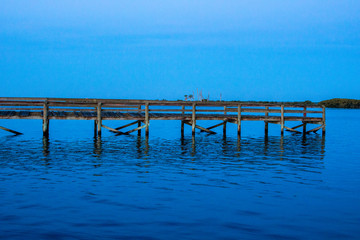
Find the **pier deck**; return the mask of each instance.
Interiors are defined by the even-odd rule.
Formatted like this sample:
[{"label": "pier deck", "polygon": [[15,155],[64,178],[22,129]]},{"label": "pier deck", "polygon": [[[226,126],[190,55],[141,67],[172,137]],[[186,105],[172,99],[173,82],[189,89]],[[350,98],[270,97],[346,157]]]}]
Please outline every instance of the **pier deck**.
[{"label": "pier deck", "polygon": [[[101,129],[105,128],[117,134],[129,134],[136,131],[141,135],[141,129],[145,128],[145,134],[149,135],[149,124],[150,120],[177,120],[181,121],[181,133],[184,134],[184,124],[191,125],[193,135],[196,128],[209,133],[216,133],[210,130],[216,127],[223,126],[223,133],[226,134],[226,123],[235,123],[238,127],[237,132],[239,137],[241,134],[241,121],[265,121],[265,133],[267,136],[268,130],[268,123],[281,124],[281,135],[286,130],[298,133],[302,133],[296,129],[302,127],[304,134],[321,130],[325,135],[325,107],[316,105],[294,105],[264,104],[220,101],[222,102],[178,101],[131,100],[107,99],[74,99],[52,98],[0,98],[0,119],[41,119],[43,122],[43,132],[45,137],[49,134],[49,120],[94,120],[95,132],[98,136],[101,136]],[[132,120],[136,122],[116,128],[111,128],[102,124],[102,120]],[[210,127],[202,127],[196,124],[196,120],[217,120],[222,122]],[[285,122],[300,122],[300,124],[292,128],[285,126]],[[306,130],[306,124],[319,124],[320,126],[311,130]],[[125,132],[119,130],[137,124],[137,128]],[[6,128],[2,127],[0,128],[6,131]]]}]

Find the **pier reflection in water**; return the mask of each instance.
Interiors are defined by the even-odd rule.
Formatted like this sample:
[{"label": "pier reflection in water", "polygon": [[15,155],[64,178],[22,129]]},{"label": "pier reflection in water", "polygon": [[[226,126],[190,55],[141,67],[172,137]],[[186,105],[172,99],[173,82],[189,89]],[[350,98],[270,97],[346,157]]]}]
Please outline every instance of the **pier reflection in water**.
[{"label": "pier reflection in water", "polygon": [[74,142],[68,142],[56,141],[51,144],[49,138],[43,138],[43,155],[44,159],[51,160],[51,154],[55,157],[62,153],[58,150],[66,149],[66,158],[67,164],[71,165],[71,156],[75,157],[81,153],[84,163],[89,159],[93,159],[97,166],[96,159],[121,166],[128,163],[140,161],[145,159],[154,166],[158,164],[168,167],[186,167],[188,163],[184,164],[183,160],[191,160],[192,164],[199,168],[211,166],[216,169],[221,167],[221,170],[239,167],[252,169],[256,166],[262,168],[279,165],[284,166],[288,165],[293,169],[297,169],[303,171],[308,171],[316,169],[320,173],[323,166],[323,160],[325,153],[325,136],[314,135],[300,138],[297,136],[277,137],[242,138],[214,138],[207,136],[201,137],[192,137],[169,140],[157,138],[149,140],[149,138],[136,136],[132,137],[102,139],[97,137],[93,138],[93,149],[88,141]]}]

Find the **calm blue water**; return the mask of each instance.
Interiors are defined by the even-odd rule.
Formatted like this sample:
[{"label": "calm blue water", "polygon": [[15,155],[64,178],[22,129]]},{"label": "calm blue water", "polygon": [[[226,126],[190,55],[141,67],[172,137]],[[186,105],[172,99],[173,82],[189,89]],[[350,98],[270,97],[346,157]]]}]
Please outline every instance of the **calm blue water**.
[{"label": "calm blue water", "polygon": [[[105,131],[101,140],[93,138],[93,123],[89,121],[50,121],[50,140],[42,139],[41,121],[23,120],[1,120],[0,125],[24,132],[22,136],[13,137],[5,132],[0,132],[0,239],[360,239],[360,151],[359,136],[360,110],[327,110],[327,112],[327,131],[325,139],[319,134],[311,134],[305,140],[301,136],[288,133],[281,139],[279,126],[270,124],[270,135],[268,139],[263,138],[263,122],[243,122],[243,136],[240,142],[236,137],[236,126],[229,125],[227,138],[222,137],[222,128],[218,129],[219,134],[209,136],[203,133],[197,133],[196,138],[192,140],[190,127],[186,129],[185,139],[180,139],[180,122],[152,121],[150,127],[150,138],[131,136],[115,136]],[[114,127],[122,124],[112,121],[104,124]],[[207,126],[213,123],[198,123]]]}]

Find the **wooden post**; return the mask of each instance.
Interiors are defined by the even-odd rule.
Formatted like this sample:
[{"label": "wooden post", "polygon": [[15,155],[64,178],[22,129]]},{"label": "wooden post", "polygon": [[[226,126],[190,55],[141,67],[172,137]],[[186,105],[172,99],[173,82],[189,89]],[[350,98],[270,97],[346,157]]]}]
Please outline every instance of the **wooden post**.
[{"label": "wooden post", "polygon": [[193,103],[192,106],[192,134],[194,137],[195,133],[196,119],[196,103]]},{"label": "wooden post", "polygon": [[[141,107],[142,109],[141,105],[139,105],[138,110],[139,113],[141,113]],[[138,136],[141,136],[141,129],[139,129],[138,132]],[[141,121],[138,121],[138,127],[142,126],[141,125]]]},{"label": "wooden post", "polygon": [[326,113],[325,110],[325,106],[322,106],[322,126],[323,124],[322,130],[322,134],[324,137],[325,133],[325,126],[326,128],[325,117]]},{"label": "wooden post", "polygon": [[[183,139],[184,135],[184,127],[185,123],[184,125],[184,120],[181,120],[181,136]],[[185,110],[185,106],[182,106],[182,114],[184,117]]]},{"label": "wooden post", "polygon": [[284,116],[284,105],[281,105],[281,136],[285,135],[284,134],[284,121],[285,123]]},{"label": "wooden post", "polygon": [[[97,120],[94,120],[94,138],[98,137],[97,136]],[[95,113],[97,111],[97,107],[95,107],[94,109]]]},{"label": "wooden post", "polygon": [[102,104],[103,103],[99,102],[97,108],[97,133],[98,137],[101,137],[102,119],[101,112],[101,108]]},{"label": "wooden post", "polygon": [[[223,126],[223,136],[226,136],[226,125],[227,123],[225,119]],[[227,113],[226,110],[226,106],[224,106],[224,112],[225,118]]]},{"label": "wooden post", "polygon": [[94,137],[97,137],[97,120],[94,120]]},{"label": "wooden post", "polygon": [[43,135],[44,137],[48,137],[49,135],[49,126],[48,109],[48,104],[47,99],[44,103],[43,112]]},{"label": "wooden post", "polygon": [[[303,123],[303,135],[307,134],[306,133],[307,124],[304,120],[302,123]],[[306,105],[304,108],[303,118],[304,116],[304,119],[307,115],[306,111],[307,109]]]},{"label": "wooden post", "polygon": [[238,106],[238,110],[237,125],[237,134],[240,139],[241,135],[241,104],[239,104]]},{"label": "wooden post", "polygon": [[146,125],[145,130],[145,134],[147,138],[149,135],[149,104],[147,101],[145,104],[145,123]]},{"label": "wooden post", "polygon": [[268,134],[268,123],[267,119],[269,115],[269,108],[267,105],[265,108],[265,135],[267,138]]}]

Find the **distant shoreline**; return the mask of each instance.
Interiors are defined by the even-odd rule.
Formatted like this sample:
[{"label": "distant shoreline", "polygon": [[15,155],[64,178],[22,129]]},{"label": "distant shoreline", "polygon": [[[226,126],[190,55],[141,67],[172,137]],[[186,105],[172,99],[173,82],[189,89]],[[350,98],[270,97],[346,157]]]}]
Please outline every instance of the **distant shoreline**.
[{"label": "distant shoreline", "polygon": [[336,108],[355,109],[359,109],[360,107],[360,100],[352,99],[332,98],[334,99],[325,100],[320,102],[320,103],[318,104],[323,105],[328,108]]},{"label": "distant shoreline", "polygon": [[283,104],[304,105],[310,105],[308,106],[315,105],[324,106],[327,108],[334,108],[355,109],[360,109],[360,100],[354,99],[336,98],[332,98],[334,99],[324,100],[320,102],[313,102],[308,100],[304,101],[293,101],[295,102],[287,101],[240,101],[236,101],[234,102],[254,103],[260,103],[279,104]]},{"label": "distant shoreline", "polygon": [[251,101],[245,101],[233,100],[232,102],[247,103],[251,103],[272,104],[282,104],[286,105],[289,104],[293,105],[310,106],[318,105],[319,106],[324,106],[327,108],[333,108],[354,109],[360,109],[360,100],[353,99],[333,98],[334,99],[325,100],[318,102],[313,102],[309,100],[303,101]]}]

